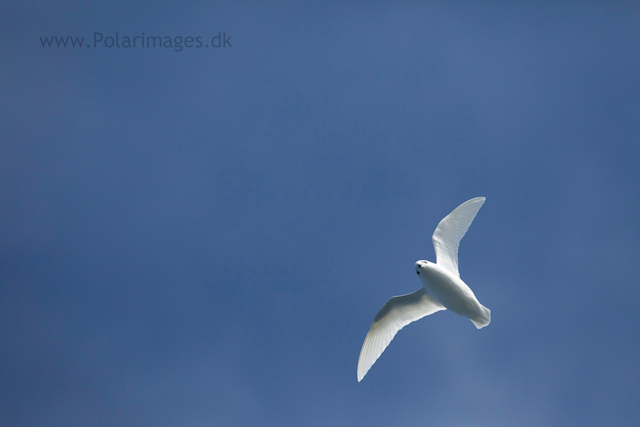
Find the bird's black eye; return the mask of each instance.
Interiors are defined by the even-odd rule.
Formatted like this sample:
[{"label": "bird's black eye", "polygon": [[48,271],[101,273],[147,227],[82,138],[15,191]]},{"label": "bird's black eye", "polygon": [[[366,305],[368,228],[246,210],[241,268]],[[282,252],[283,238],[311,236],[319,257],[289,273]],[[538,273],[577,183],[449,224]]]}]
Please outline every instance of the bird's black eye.
[{"label": "bird's black eye", "polygon": [[420,272],[418,269],[416,272],[419,276]]}]

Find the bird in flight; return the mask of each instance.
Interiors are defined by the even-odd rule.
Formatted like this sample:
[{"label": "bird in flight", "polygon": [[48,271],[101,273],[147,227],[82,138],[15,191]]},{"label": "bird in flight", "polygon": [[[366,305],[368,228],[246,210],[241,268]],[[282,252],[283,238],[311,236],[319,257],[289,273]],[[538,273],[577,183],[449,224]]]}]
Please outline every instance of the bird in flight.
[{"label": "bird in flight", "polygon": [[436,258],[436,263],[423,260],[415,262],[415,270],[422,283],[422,288],[410,294],[393,297],[386,302],[376,315],[363,344],[358,361],[357,378],[359,383],[393,339],[397,332],[408,324],[441,310],[448,309],[459,315],[469,318],[478,329],[488,326],[491,319],[491,312],[479,302],[472,290],[460,277],[458,269],[458,250],[459,244],[486,199],[482,197],[476,197],[465,202],[440,221],[432,237]]}]

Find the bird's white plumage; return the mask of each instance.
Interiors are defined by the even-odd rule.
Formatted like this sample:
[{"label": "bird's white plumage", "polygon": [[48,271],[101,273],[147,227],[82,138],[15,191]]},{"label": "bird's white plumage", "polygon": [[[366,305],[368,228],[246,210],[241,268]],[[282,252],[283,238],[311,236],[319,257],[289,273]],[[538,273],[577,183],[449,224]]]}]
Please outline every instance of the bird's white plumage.
[{"label": "bird's white plumage", "polygon": [[417,261],[416,270],[423,284],[422,288],[410,294],[393,297],[387,301],[376,315],[363,344],[358,361],[357,377],[360,382],[392,340],[399,330],[410,323],[436,312],[448,308],[456,313],[469,318],[478,329],[488,325],[491,319],[490,310],[480,304],[472,291],[459,277],[458,264],[458,252],[459,242],[464,236],[478,211],[485,201],[485,197],[477,197],[462,204],[440,222],[432,237],[437,261],[437,265],[424,261]]},{"label": "bird's white plumage", "polygon": [[362,379],[392,340],[398,331],[408,324],[433,313],[445,309],[438,301],[427,294],[425,290],[422,288],[410,294],[393,297],[387,301],[377,314],[364,341],[359,358],[357,371],[358,381]]},{"label": "bird's white plumage", "polygon": [[440,221],[432,237],[433,244],[435,251],[437,264],[448,270],[459,277],[458,262],[458,254],[459,242],[463,238],[476,215],[487,198],[481,197],[477,197],[462,204]]}]

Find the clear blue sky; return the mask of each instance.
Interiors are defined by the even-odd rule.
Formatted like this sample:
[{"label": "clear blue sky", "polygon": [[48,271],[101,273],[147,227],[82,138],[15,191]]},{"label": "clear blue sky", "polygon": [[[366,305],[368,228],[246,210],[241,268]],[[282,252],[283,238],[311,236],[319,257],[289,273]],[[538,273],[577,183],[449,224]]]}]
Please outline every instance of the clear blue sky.
[{"label": "clear blue sky", "polygon": [[[0,426],[568,426],[635,425],[640,417],[640,285],[638,281],[640,249],[640,5],[636,2],[398,2],[124,2],[99,5],[80,2],[1,2],[0,16]],[[412,267],[417,259],[435,260],[430,237],[439,220],[464,201],[478,195],[488,198],[460,247],[460,274],[492,314],[492,325],[481,330],[450,312],[437,313],[402,330],[362,382],[355,380],[359,350],[375,313],[389,297],[414,291],[421,285]],[[106,47],[117,32],[119,44],[126,37],[167,37],[172,47]],[[44,37],[84,37],[82,47],[43,47]],[[220,31],[231,46],[206,47]]]}]

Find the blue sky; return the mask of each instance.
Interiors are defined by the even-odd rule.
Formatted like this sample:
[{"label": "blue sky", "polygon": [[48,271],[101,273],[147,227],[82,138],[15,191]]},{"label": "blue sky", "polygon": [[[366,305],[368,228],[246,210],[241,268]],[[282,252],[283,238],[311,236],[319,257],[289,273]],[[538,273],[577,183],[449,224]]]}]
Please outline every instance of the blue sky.
[{"label": "blue sky", "polygon": [[[634,425],[640,417],[639,255],[640,169],[640,7],[634,2],[565,2],[317,2],[49,3],[1,2],[0,28],[0,424],[8,426],[203,426],[306,425],[501,426]],[[438,222],[459,204],[475,196],[488,197],[460,247],[460,274],[492,314],[492,324],[479,331],[466,319],[445,311],[405,327],[360,384],[355,378],[359,350],[375,313],[389,297],[418,290],[413,264],[418,259],[435,260],[430,237]],[[120,36],[202,37],[205,43],[223,31],[232,48],[110,48],[92,44],[94,32],[113,37]],[[83,48],[43,47],[40,37],[85,37]]]}]

